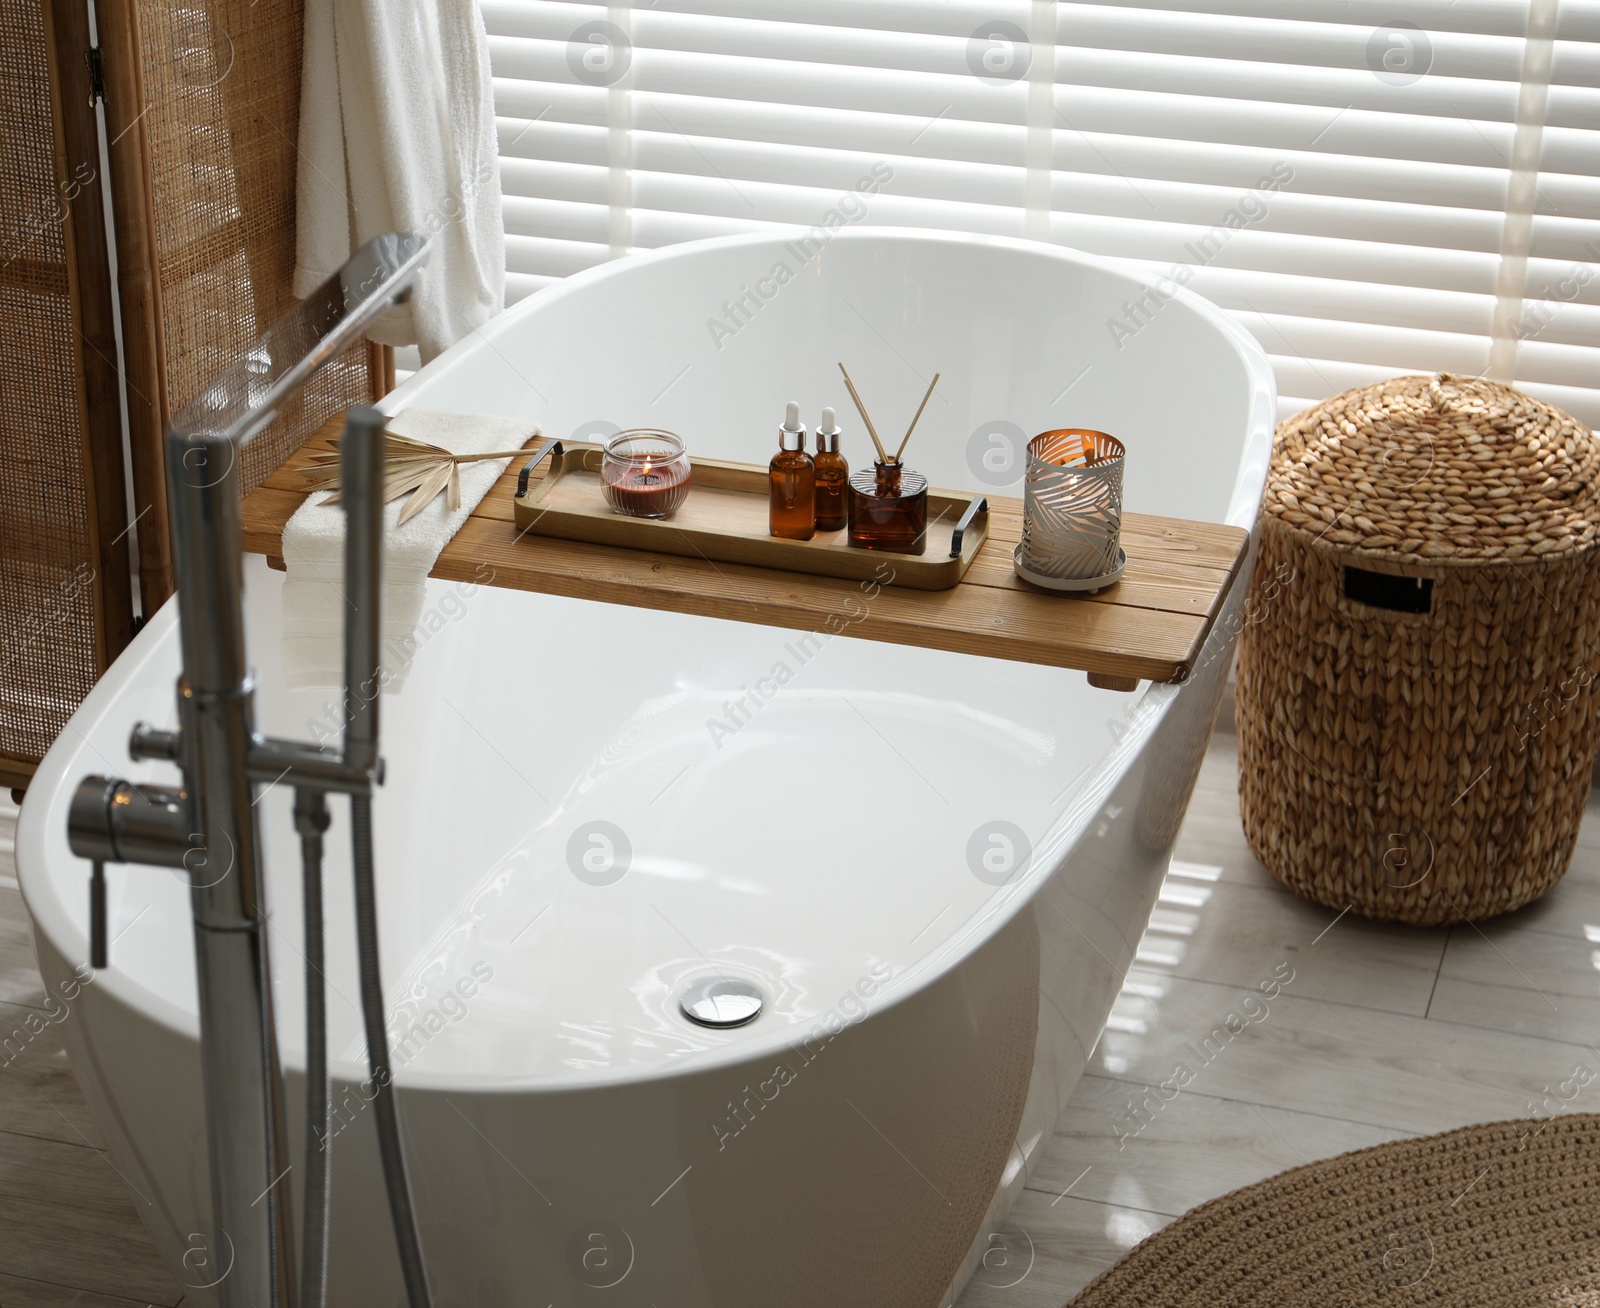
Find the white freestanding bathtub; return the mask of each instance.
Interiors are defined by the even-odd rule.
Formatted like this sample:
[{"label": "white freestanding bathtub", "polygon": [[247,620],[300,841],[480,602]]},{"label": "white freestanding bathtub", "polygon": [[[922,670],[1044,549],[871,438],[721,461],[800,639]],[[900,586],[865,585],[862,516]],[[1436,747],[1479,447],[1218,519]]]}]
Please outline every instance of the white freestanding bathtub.
[{"label": "white freestanding bathtub", "polygon": [[[384,702],[387,781],[376,802],[382,945],[409,1153],[436,1300],[442,1305],[623,1305],[629,1308],[936,1308],[957,1298],[1085,1066],[1146,922],[1212,726],[1244,598],[1239,583],[1191,680],[1122,694],[1090,688],[1084,674],[851,639],[765,627],[433,581],[407,684]],[[834,361],[846,359],[870,409],[897,438],[934,370],[944,373],[907,456],[935,485],[1020,494],[1019,436],[1063,425],[1107,429],[1127,441],[1129,509],[1252,526],[1265,474],[1275,409],[1272,375],[1258,345],[1207,303],[1058,247],[930,233],[850,230],[802,249],[787,236],[734,238],[672,248],[596,269],[525,301],[408,381],[387,404],[529,415],[558,437],[653,425],[683,433],[693,455],[766,461],[788,398],[812,427],[825,403],[839,410],[853,467],[870,456]],[[170,766],[127,763],[126,736],[137,720],[172,726],[179,643],[169,603],[97,687],[43,764],[23,809],[17,855],[46,982],[66,997],[65,1039],[114,1161],[146,1201],[136,1207],[196,1305],[227,1267],[226,1239],[210,1231],[189,906],[178,876],[147,868],[112,869],[112,966],[77,990],[73,970],[86,957],[87,873],[65,842],[70,785],[91,770],[172,783]],[[330,843],[330,1019],[337,1077],[331,1303],[391,1307],[402,1300],[362,1081],[345,810],[337,799]],[[296,1116],[303,1058],[299,864],[286,786],[263,794],[280,1026]],[[332,692],[289,692],[280,660],[280,576],[252,558],[245,580],[261,725],[271,735],[328,737],[337,719]],[[686,1022],[677,1003],[690,983],[721,975],[753,981],[766,1005],[750,1026],[716,1032]]]}]

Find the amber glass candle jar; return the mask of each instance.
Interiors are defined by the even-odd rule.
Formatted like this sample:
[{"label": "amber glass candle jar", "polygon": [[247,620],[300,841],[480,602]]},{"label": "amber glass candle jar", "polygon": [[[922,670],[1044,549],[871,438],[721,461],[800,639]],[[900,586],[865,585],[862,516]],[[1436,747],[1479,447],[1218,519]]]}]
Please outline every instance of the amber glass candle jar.
[{"label": "amber glass candle jar", "polygon": [[899,463],[876,462],[872,468],[858,471],[850,477],[848,542],[852,546],[896,553],[922,555],[925,551],[927,532],[927,480]]},{"label": "amber glass candle jar", "polygon": [[669,517],[684,501],[690,488],[691,468],[683,441],[673,433],[648,429],[635,429],[618,433],[607,442],[602,459],[601,478],[604,496],[615,512],[630,516],[659,519]]}]

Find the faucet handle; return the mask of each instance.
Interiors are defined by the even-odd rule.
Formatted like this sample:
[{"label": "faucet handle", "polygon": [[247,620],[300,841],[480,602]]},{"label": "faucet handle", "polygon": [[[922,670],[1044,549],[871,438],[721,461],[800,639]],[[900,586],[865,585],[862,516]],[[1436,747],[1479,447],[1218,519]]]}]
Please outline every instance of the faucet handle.
[{"label": "faucet handle", "polygon": [[136,784],[119,778],[88,776],[76,788],[68,812],[68,842],[73,854],[96,863],[137,863],[170,868],[187,868],[192,864],[195,843],[188,796],[184,789],[150,784]]},{"label": "faucet handle", "polygon": [[68,842],[74,854],[91,861],[89,932],[91,966],[97,969],[107,967],[108,952],[105,864],[111,862],[135,862],[175,868],[188,867],[194,848],[187,795],[181,789],[150,785],[140,786],[119,778],[88,776],[79,783],[69,807]]},{"label": "faucet handle", "polygon": [[103,862],[96,860],[92,863],[90,887],[90,967],[100,971],[108,966],[106,887]]},{"label": "faucet handle", "polygon": [[181,746],[181,736],[179,732],[160,729],[144,722],[139,722],[132,728],[128,745],[129,754],[134,761],[159,760],[176,762],[180,760]]}]

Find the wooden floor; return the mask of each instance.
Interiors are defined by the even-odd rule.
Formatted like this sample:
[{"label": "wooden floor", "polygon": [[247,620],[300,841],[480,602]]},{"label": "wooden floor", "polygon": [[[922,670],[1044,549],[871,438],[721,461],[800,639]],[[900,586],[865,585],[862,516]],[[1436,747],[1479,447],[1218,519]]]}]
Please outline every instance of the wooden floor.
[{"label": "wooden floor", "polygon": [[[961,1301],[962,1308],[1057,1308],[1125,1250],[1194,1204],[1299,1163],[1403,1136],[1532,1113],[1548,1087],[1570,1076],[1600,1031],[1600,805],[1592,801],[1572,870],[1545,899],[1504,921],[1420,931],[1375,925],[1302,903],[1281,889],[1249,855],[1239,826],[1233,737],[1220,734],[1214,741],[1152,925],[1091,1064],[1013,1215],[1007,1241],[1022,1253],[980,1273]],[[142,1233],[131,1195],[104,1156],[61,1051],[46,1033],[0,1071],[0,1304],[7,1308],[105,1308],[178,1304],[181,1295]],[[0,1016],[14,1027],[43,1000],[10,860],[13,811],[0,808]],[[1294,976],[1246,1029],[1204,1065],[1190,1052],[1258,982]],[[1145,1092],[1171,1076],[1182,1060],[1194,1078],[1167,1102]],[[1579,1112],[1600,1105],[1599,1083],[1570,1106]],[[1137,1116],[1129,1107],[1144,1100],[1161,1106]]]}]

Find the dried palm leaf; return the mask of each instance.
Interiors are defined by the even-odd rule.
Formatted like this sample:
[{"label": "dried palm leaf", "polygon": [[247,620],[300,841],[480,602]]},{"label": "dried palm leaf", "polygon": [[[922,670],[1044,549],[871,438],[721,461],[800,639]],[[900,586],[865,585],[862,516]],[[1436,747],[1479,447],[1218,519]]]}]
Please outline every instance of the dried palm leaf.
[{"label": "dried palm leaf", "polygon": [[[461,502],[460,464],[515,457],[525,450],[500,451],[458,455],[438,446],[391,433],[386,433],[382,500],[386,503],[410,493],[398,519],[400,526],[407,522],[443,491],[450,510],[459,509]],[[328,490],[332,492],[325,503],[338,503],[341,477],[341,454],[336,442],[332,448],[316,450],[298,472],[308,491]]]}]

